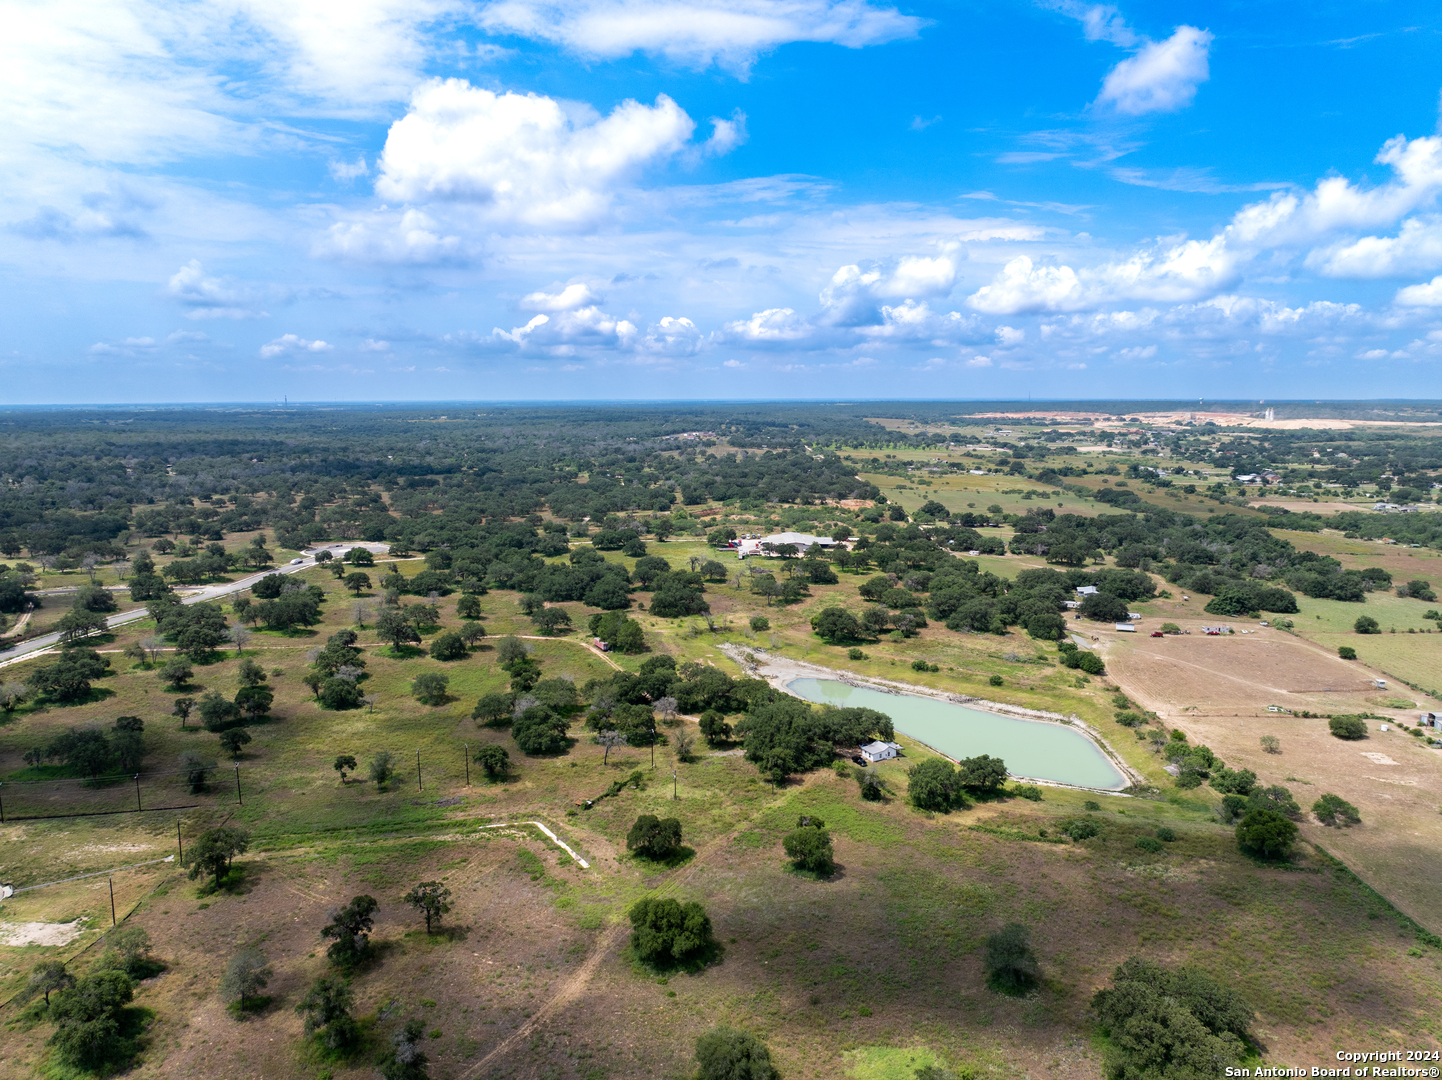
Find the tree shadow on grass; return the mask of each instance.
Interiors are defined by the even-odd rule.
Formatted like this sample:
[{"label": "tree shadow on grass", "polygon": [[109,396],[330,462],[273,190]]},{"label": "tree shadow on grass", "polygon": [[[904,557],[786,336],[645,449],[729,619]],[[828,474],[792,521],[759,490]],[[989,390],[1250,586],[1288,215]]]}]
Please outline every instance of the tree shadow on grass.
[{"label": "tree shadow on grass", "polygon": [[276,999],[273,995],[261,995],[252,997],[245,997],[237,1001],[233,1001],[227,1004],[226,1009],[232,1019],[243,1022],[251,1018],[258,1018],[270,1011]]},{"label": "tree shadow on grass", "polygon": [[653,961],[642,960],[637,954],[633,945],[628,943],[622,954],[634,969],[648,976],[668,976],[678,974],[698,975],[707,968],[724,962],[725,948],[719,941],[713,941],[679,959],[670,957]]},{"label": "tree shadow on grass", "polygon": [[425,656],[427,652],[418,646],[412,645],[403,645],[379,649],[377,654],[393,659],[412,659]]},{"label": "tree shadow on grass", "polygon": [[433,946],[451,944],[466,941],[472,928],[468,925],[464,926],[456,925],[438,925],[428,933],[422,928],[406,932],[402,937],[408,941],[422,941]]},{"label": "tree shadow on grass", "polygon": [[674,869],[684,865],[694,858],[696,853],[694,849],[684,844],[676,848],[669,854],[663,857],[655,858],[637,853],[631,856],[641,870],[652,870],[656,871]]},{"label": "tree shadow on grass", "polygon": [[842,880],[846,875],[846,866],[838,862],[833,862],[828,870],[814,870],[798,866],[793,863],[788,862],[783,869],[785,873],[798,877],[817,882],[834,882]]},{"label": "tree shadow on grass", "polygon": [[221,878],[218,887],[213,874],[197,887],[197,897],[204,899],[217,896],[233,896],[246,895],[253,890],[261,874],[260,868],[255,863],[242,863],[233,865]]}]

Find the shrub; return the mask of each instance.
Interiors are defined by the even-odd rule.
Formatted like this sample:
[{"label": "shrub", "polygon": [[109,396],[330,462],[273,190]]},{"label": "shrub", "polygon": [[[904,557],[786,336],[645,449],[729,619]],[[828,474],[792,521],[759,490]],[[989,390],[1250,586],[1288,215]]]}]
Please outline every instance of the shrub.
[{"label": "shrub", "polygon": [[696,1080],[779,1080],[780,1074],[771,1063],[768,1050],[764,1043],[753,1034],[724,1026],[720,1026],[698,1037],[696,1044],[697,1071]]},{"label": "shrub", "polygon": [[672,898],[645,897],[635,903],[627,913],[632,925],[631,945],[637,956],[646,963],[665,964],[698,959],[715,944],[710,920],[701,904],[693,901],[683,904]]},{"label": "shrub", "polygon": [[650,859],[665,859],[674,853],[682,844],[682,826],[677,818],[658,819],[655,815],[646,814],[638,817],[628,833],[626,844],[628,849]]},{"label": "shrub", "polygon": [[1329,729],[1332,735],[1338,738],[1346,740],[1359,740],[1367,737],[1367,728],[1364,720],[1356,716],[1339,716],[1329,719]]},{"label": "shrub", "polygon": [[1094,821],[1085,818],[1071,820],[1063,823],[1059,831],[1076,842],[1092,838],[1100,834],[1100,828]]},{"label": "shrub", "polygon": [[1035,785],[1020,784],[1012,786],[1009,793],[1015,797],[1019,797],[1034,802],[1039,802],[1043,800],[1043,794],[1040,788]]},{"label": "shrub", "polygon": [[1164,846],[1162,842],[1156,838],[1143,836],[1136,839],[1135,846],[1139,849],[1153,854],[1163,852]]},{"label": "shrub", "polygon": [[1380,625],[1376,619],[1367,615],[1362,615],[1357,618],[1354,623],[1354,631],[1359,634],[1381,634]]},{"label": "shrub", "polygon": [[1079,649],[1076,653],[1077,661],[1077,667],[1086,674],[1095,676],[1105,674],[1105,666],[1100,656],[1093,652]]},{"label": "shrub", "polygon": [[1286,856],[1298,833],[1297,826],[1282,814],[1274,810],[1262,808],[1253,808],[1248,810],[1236,828],[1236,837],[1238,845],[1242,850],[1268,858],[1281,858]]},{"label": "shrub", "polygon": [[429,651],[431,658],[442,661],[452,661],[466,658],[469,654],[465,639],[457,632],[448,632],[438,636],[431,644]]},{"label": "shrub", "polygon": [[783,839],[783,847],[787,856],[797,868],[822,874],[829,873],[833,868],[833,847],[830,833],[822,827],[805,826],[788,833]]},{"label": "shrub", "polygon": [[770,631],[770,625],[769,618],[763,615],[755,615],[750,618],[749,623],[751,629],[757,632]]},{"label": "shrub", "polygon": [[123,1010],[134,998],[134,983],[128,974],[117,970],[101,970],[92,972],[58,993],[50,1006],[48,1018],[57,1025],[49,1042],[66,1062],[96,1072],[106,1062],[130,1056],[134,1049],[129,1040],[120,1038],[120,1018]]},{"label": "shrub", "polygon": [[1211,787],[1224,794],[1237,794],[1245,796],[1256,786],[1257,780],[1255,773],[1248,769],[1235,770],[1222,766],[1213,771],[1210,779]]},{"label": "shrub", "polygon": [[727,742],[732,738],[732,729],[722,713],[714,709],[707,709],[699,716],[699,724],[702,737],[712,746]]},{"label": "shrub", "polygon": [[512,734],[522,752],[532,756],[564,752],[569,745],[567,737],[567,722],[544,705],[536,705],[526,709],[513,721]]},{"label": "shrub", "polygon": [[1039,965],[1029,942],[1029,931],[1021,923],[1010,923],[986,939],[983,954],[983,962],[989,987],[995,991],[1012,995],[1021,995],[1035,987],[1040,979]]},{"label": "shrub", "polygon": [[363,703],[364,693],[355,681],[336,677],[325,679],[319,690],[319,699],[324,707],[334,710],[345,710],[359,707]]},{"label": "shrub", "polygon": [[416,676],[412,683],[412,693],[416,700],[428,705],[437,706],[445,703],[448,697],[449,676],[434,672],[425,672]]},{"label": "shrub", "polygon": [[1279,754],[1281,751],[1281,746],[1279,738],[1273,735],[1265,735],[1260,737],[1260,745],[1265,752],[1271,754]]},{"label": "shrub", "polygon": [[492,780],[504,778],[508,775],[511,765],[508,751],[503,747],[496,745],[486,745],[479,748],[475,755],[474,759],[482,768],[487,778]]},{"label": "shrub", "polygon": [[853,647],[848,649],[847,655],[849,660],[858,661],[863,660],[867,657],[863,650],[857,647]]},{"label": "shrub", "polygon": [[1357,660],[1357,653],[1355,647],[1344,645],[1339,647],[1338,654],[1341,659],[1348,660]]},{"label": "shrub", "polygon": [[999,687],[1005,684],[1002,676],[998,674],[994,674],[989,677],[989,685],[993,687]]},{"label": "shrub", "polygon": [[1328,826],[1339,827],[1360,823],[1360,814],[1355,806],[1338,796],[1328,793],[1322,795],[1313,805],[1312,810],[1320,822]]},{"label": "shrub", "polygon": [[1253,1012],[1243,999],[1198,969],[1183,967],[1174,971],[1151,961],[1133,957],[1115,970],[1112,988],[1097,992],[1091,1003],[1107,1036],[1106,1072],[1109,1077],[1128,1078],[1156,1077],[1197,1078],[1217,1076],[1225,1065],[1239,1062],[1246,1051],[1247,1027]]},{"label": "shrub", "polygon": [[265,957],[259,950],[252,947],[244,947],[231,957],[221,981],[219,991],[223,1000],[244,1010],[248,1003],[260,997],[260,992],[266,987],[273,973]]},{"label": "shrub", "polygon": [[1164,622],[1159,628],[1162,633],[1172,635],[1181,634],[1181,629],[1178,624],[1170,622]]},{"label": "shrub", "polygon": [[951,762],[941,759],[927,759],[908,769],[908,799],[916,809],[939,812],[946,812],[954,807],[964,805],[959,779]]},{"label": "shrub", "polygon": [[1156,838],[1164,842],[1174,842],[1176,838],[1175,831],[1170,827],[1162,826],[1157,829],[1155,834]]}]

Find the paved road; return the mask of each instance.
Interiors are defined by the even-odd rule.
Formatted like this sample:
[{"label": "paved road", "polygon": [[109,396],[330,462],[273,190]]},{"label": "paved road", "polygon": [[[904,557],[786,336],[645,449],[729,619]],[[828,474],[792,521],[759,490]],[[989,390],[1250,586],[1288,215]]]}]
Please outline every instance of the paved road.
[{"label": "paved road", "polygon": [[[259,572],[234,581],[199,588],[182,597],[182,603],[189,604],[214,600],[249,589],[261,578],[272,573],[292,574],[316,566],[315,556],[322,550],[331,550],[333,554],[341,554],[354,547],[363,547],[375,553],[386,553],[389,545],[370,543],[345,543],[325,545],[308,551],[303,560]],[[0,652],[0,667],[15,663],[57,646],[60,642],[60,634],[53,633],[37,637]],[[107,628],[115,628],[147,618],[147,610],[143,607],[111,616],[107,620]]]}]

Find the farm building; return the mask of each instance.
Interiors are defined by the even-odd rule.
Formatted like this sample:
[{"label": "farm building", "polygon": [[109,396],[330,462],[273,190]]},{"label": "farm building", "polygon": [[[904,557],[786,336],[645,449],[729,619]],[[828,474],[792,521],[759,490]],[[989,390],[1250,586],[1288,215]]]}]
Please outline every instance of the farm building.
[{"label": "farm building", "polygon": [[860,748],[860,753],[863,759],[869,763],[895,758],[900,750],[900,745],[893,742],[886,742],[876,741]]},{"label": "farm building", "polygon": [[739,558],[743,559],[749,556],[763,556],[776,557],[775,549],[783,545],[791,545],[795,547],[797,555],[804,555],[811,546],[830,548],[836,546],[837,542],[829,537],[824,537],[790,531],[760,537],[744,537],[735,542]]},{"label": "farm building", "polygon": [[1136,626],[1131,623],[1116,623],[1114,628],[1118,631],[1129,632],[1136,632]]},{"label": "farm building", "polygon": [[1083,586],[1075,588],[1076,593],[1081,596],[1087,596],[1096,594],[1100,591],[1098,587],[1094,586]]}]

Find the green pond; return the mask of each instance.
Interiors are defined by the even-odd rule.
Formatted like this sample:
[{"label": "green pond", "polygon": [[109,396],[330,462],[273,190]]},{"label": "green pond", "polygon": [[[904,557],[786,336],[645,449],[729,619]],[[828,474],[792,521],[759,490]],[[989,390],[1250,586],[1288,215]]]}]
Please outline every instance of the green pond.
[{"label": "green pond", "polygon": [[902,694],[890,694],[829,679],[799,678],[787,683],[789,691],[808,701],[845,707],[868,707],[884,713],[891,717],[897,731],[917,740],[956,760],[986,754],[1003,759],[1010,774],[1099,789],[1122,789],[1128,781],[1093,741],[1078,731],[1063,725],[1000,715],[933,698]]}]

